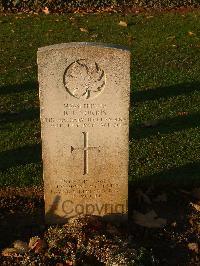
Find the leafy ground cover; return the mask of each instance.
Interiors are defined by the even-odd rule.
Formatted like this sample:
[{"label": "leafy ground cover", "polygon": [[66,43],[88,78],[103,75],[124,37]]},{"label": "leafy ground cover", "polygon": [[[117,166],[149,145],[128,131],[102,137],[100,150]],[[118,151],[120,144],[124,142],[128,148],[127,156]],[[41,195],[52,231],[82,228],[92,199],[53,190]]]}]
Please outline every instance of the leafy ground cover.
[{"label": "leafy ground cover", "polygon": [[200,146],[199,124],[200,112],[200,80],[199,76],[200,70],[199,58],[200,42],[200,12],[198,10],[188,13],[164,13],[160,14],[150,13],[122,15],[118,14],[100,14],[37,15],[17,14],[0,16],[0,30],[1,34],[0,47],[1,54],[0,61],[0,94],[1,98],[0,115],[1,136],[0,145],[0,186],[29,186],[42,184],[41,142],[40,135],[39,108],[36,54],[38,47],[62,42],[83,41],[112,43],[128,46],[132,54],[131,77],[130,143],[130,167],[129,176],[131,183],[148,185],[152,183],[159,185],[195,185],[199,183],[200,166],[199,162],[200,156],[199,150]]},{"label": "leafy ground cover", "polygon": [[52,13],[56,12],[61,13],[78,12],[82,11],[86,12],[103,11],[118,11],[127,10],[127,8],[140,9],[150,8],[159,9],[169,8],[170,9],[175,8],[186,7],[186,8],[190,7],[195,8],[200,7],[199,0],[150,0],[152,1],[144,0],[97,0],[99,1],[93,0],[78,0],[80,1],[72,0],[68,0],[67,2],[63,0],[51,1],[53,0],[25,0],[27,1],[19,0],[11,0],[3,1],[5,0],[0,0],[0,11],[5,12],[11,11],[12,12],[40,12],[48,9]]},{"label": "leafy ground cover", "polygon": [[151,187],[147,190],[136,189],[130,189],[129,194],[129,221],[123,224],[107,222],[97,217],[85,217],[69,220],[67,224],[58,226],[45,226],[43,213],[44,211],[43,193],[41,189],[36,188],[28,189],[0,189],[0,233],[1,237],[0,248],[0,261],[1,265],[32,265],[39,266],[54,265],[59,266],[82,265],[123,265],[146,266],[166,265],[197,266],[200,262],[199,244],[200,236],[200,189],[190,190],[172,189],[174,190],[158,190]]}]

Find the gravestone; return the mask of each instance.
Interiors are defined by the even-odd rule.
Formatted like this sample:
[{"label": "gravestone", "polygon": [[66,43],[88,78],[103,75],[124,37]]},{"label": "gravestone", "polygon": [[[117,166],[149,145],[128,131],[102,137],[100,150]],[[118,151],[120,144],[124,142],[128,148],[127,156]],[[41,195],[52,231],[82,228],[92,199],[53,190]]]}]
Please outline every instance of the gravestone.
[{"label": "gravestone", "polygon": [[130,60],[130,52],[124,48],[115,46],[91,43],[67,43],[38,48],[38,69],[40,93],[40,102],[43,169],[46,223],[64,223],[68,218],[83,214],[104,216],[113,219],[117,217],[127,219],[128,177],[128,157],[129,143],[128,138],[129,126]]}]

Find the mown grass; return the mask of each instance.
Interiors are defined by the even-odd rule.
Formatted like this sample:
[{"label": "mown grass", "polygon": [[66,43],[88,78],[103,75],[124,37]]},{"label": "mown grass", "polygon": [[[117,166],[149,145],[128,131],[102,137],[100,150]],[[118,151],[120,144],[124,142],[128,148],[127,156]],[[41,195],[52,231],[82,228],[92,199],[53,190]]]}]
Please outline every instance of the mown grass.
[{"label": "mown grass", "polygon": [[[0,15],[0,49],[1,53],[0,62],[0,85],[1,107],[0,121],[1,129],[0,156],[0,185],[27,186],[42,184],[41,142],[40,137],[39,108],[36,55],[38,47],[63,42],[87,41],[112,43],[128,46],[132,52],[131,79],[130,147],[130,180],[133,184],[158,185],[182,186],[187,185],[198,185],[200,181],[200,134],[199,129],[200,119],[200,11],[184,14],[167,13],[163,14],[144,14],[123,16],[119,14],[102,14],[80,15],[76,14],[62,15]],[[128,21],[128,27],[122,27],[118,25],[120,20]],[[79,28],[85,28],[89,32],[82,32]],[[152,121],[148,127],[145,121]]]}]

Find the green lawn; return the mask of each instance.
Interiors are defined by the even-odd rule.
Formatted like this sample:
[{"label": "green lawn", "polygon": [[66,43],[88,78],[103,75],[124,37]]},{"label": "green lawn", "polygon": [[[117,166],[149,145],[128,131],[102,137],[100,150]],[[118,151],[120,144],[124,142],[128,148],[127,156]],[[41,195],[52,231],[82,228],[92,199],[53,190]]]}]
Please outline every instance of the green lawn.
[{"label": "green lawn", "polygon": [[[23,186],[40,185],[42,181],[41,149],[36,54],[38,47],[64,42],[84,41],[113,43],[128,46],[132,52],[130,132],[130,179],[135,185],[144,184],[148,187],[151,183],[159,185],[200,185],[200,133],[199,129],[200,121],[200,11],[184,14],[170,13],[153,15],[145,14],[124,16],[119,14],[102,14],[80,15],[76,14],[62,15],[0,15],[0,91],[1,103],[0,124],[1,128],[0,149],[0,186],[8,185]],[[145,121],[156,121],[156,124],[151,127],[147,127]],[[128,22],[128,27],[118,26],[120,20]],[[82,32],[79,28],[85,28],[89,32]]]}]

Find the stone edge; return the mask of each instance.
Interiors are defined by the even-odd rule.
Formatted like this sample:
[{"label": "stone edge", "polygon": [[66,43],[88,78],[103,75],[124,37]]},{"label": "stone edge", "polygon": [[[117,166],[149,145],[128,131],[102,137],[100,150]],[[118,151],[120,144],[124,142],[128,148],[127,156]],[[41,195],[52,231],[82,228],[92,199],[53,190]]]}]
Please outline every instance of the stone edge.
[{"label": "stone edge", "polygon": [[69,43],[63,43],[51,45],[38,48],[38,53],[43,52],[49,51],[55,49],[56,49],[73,48],[85,46],[98,47],[100,47],[110,49],[115,49],[125,51],[130,53],[130,50],[126,47],[119,45],[110,44],[104,43],[84,42],[71,42]]}]

